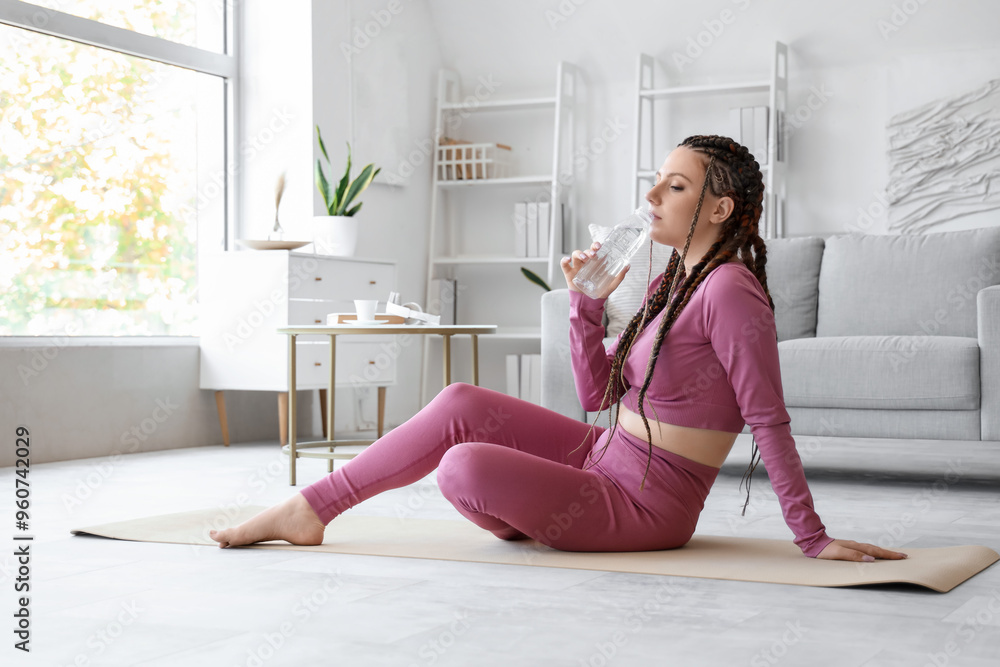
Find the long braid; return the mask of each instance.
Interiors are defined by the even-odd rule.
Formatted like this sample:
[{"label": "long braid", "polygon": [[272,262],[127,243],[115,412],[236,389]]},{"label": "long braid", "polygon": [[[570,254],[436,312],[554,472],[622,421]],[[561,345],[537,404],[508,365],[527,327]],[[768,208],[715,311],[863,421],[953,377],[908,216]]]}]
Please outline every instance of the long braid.
[{"label": "long braid", "polygon": [[[644,408],[644,398],[650,384],[662,342],[697,288],[715,268],[736,257],[755,275],[763,288],[773,312],[774,305],[768,290],[765,271],[766,248],[758,233],[758,223],[762,210],[764,186],[758,163],[745,147],[728,137],[709,135],[695,135],[687,138],[679,144],[707,156],[706,176],[685,244],[681,254],[673,249],[661,283],[626,326],[611,365],[609,380],[598,414],[584,439],[586,443],[606,405],[619,404],[624,394],[623,368],[634,341],[647,323],[667,308],[656,333],[643,384],[638,393],[638,408],[646,430],[649,449],[646,470],[639,488],[643,491],[652,456],[651,432]],[[715,197],[730,196],[734,203],[734,210],[722,224],[719,240],[710,247],[701,261],[693,267],[691,276],[685,276],[684,260],[699,217],[705,193],[710,188]],[[756,467],[759,454],[754,438],[750,464],[744,476],[747,488],[747,499],[743,508],[744,513],[749,502],[750,478]],[[609,427],[611,431],[600,455],[605,451],[617,426],[617,419],[612,423],[609,409]],[[653,242],[650,238],[650,258]]]},{"label": "long braid", "polygon": [[[648,361],[644,383],[639,392],[638,399],[639,410],[647,433],[649,449],[646,468],[640,486],[640,491],[644,489],[644,482],[650,466],[652,454],[651,432],[644,411],[643,400],[652,378],[652,372],[656,362],[663,337],[687,302],[693,292],[693,288],[685,290],[683,300],[679,305],[673,296],[676,292],[676,286],[680,276],[679,272],[674,275],[668,294],[669,309],[666,315],[661,320],[654,341],[650,357]],[[715,163],[717,156],[711,155],[706,171],[706,175],[685,244],[680,255],[680,266],[684,266],[684,262],[699,218],[709,180],[708,175]],[[700,264],[693,269],[694,279],[698,282]],[[708,255],[714,256],[717,244],[713,245]]]}]

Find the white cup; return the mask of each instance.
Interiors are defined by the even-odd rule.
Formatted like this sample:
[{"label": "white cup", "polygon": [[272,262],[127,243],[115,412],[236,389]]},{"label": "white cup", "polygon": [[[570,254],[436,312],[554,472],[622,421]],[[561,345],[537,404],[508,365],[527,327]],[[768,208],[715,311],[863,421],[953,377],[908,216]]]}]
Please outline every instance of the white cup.
[{"label": "white cup", "polygon": [[356,308],[357,320],[369,322],[375,320],[375,314],[378,302],[378,300],[358,300],[354,300]]}]

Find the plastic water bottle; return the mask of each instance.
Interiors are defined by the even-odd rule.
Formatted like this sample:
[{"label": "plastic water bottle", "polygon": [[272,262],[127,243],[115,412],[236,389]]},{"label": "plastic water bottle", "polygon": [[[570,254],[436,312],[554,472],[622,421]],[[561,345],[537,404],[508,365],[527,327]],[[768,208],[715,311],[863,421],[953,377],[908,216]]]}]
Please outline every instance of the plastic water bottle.
[{"label": "plastic water bottle", "polygon": [[648,210],[640,207],[633,213],[613,227],[608,236],[602,243],[595,256],[588,260],[573,279],[573,283],[584,293],[591,298],[596,298],[608,287],[646,238],[652,219]]}]

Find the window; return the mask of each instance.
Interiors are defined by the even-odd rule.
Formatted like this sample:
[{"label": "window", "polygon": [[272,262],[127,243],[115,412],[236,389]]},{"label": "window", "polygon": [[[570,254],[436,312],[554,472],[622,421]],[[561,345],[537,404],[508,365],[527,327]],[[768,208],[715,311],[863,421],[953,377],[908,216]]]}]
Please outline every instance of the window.
[{"label": "window", "polygon": [[224,52],[225,38],[225,13],[232,8],[226,6],[225,0],[33,0],[32,4],[147,35],[158,37],[188,46],[194,46],[220,53]]},{"label": "window", "polygon": [[193,46],[214,41],[205,29],[215,23],[217,45],[229,44],[225,3],[220,0],[52,0],[35,4],[0,0],[0,289],[0,335],[107,336],[197,335],[197,260],[199,249],[226,247],[233,204],[231,155],[233,57]]}]

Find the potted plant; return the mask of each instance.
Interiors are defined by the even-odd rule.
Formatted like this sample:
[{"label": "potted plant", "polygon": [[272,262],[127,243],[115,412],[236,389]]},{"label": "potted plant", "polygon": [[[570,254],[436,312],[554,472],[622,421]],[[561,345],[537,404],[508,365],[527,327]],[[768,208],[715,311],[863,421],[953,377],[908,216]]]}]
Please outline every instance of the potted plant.
[{"label": "potted plant", "polygon": [[[358,177],[351,182],[350,176],[351,166],[351,150],[348,142],[347,167],[335,190],[323,171],[321,159],[316,159],[315,182],[324,202],[326,214],[313,217],[313,246],[316,253],[346,256],[353,255],[357,240],[357,220],[354,216],[361,208],[362,202],[351,207],[352,202],[364,191],[381,170],[372,164],[365,166]],[[322,155],[330,167],[332,176],[332,166],[317,124],[316,129],[317,138]]]}]

